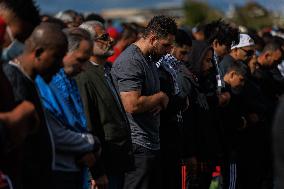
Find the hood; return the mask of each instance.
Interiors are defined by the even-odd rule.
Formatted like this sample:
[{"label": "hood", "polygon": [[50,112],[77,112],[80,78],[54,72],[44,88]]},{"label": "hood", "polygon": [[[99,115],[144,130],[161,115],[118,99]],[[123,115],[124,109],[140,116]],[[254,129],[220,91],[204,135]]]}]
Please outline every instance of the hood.
[{"label": "hood", "polygon": [[212,50],[213,53],[213,49],[207,42],[199,41],[193,41],[192,50],[191,49],[189,60],[187,65],[188,69],[198,77],[201,77],[201,65],[204,58],[206,54],[209,50]]}]

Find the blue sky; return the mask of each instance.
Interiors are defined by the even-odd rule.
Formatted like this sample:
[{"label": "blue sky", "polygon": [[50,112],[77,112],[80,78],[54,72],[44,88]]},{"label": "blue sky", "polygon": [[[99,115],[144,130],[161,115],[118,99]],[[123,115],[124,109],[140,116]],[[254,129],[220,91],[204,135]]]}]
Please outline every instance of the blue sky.
[{"label": "blue sky", "polygon": [[61,10],[70,9],[74,9],[80,11],[94,11],[99,12],[104,9],[115,8],[121,8],[142,7],[140,8],[149,7],[154,7],[164,3],[172,3],[181,4],[183,0],[36,0],[36,1],[40,7],[43,12],[56,12]]},{"label": "blue sky", "polygon": [[[82,12],[86,11],[88,12],[92,11],[99,12],[104,9],[117,8],[128,8],[135,7],[139,8],[152,7],[156,7],[162,4],[171,3],[178,4],[182,4],[183,0],[35,0],[40,7],[43,12],[52,12],[52,13],[68,9],[73,9]],[[239,4],[241,5],[247,2],[253,0],[202,0],[217,8],[219,8],[223,10],[227,8],[231,4]],[[260,3],[266,7],[270,9],[283,10],[284,8],[284,0],[254,0]]]}]

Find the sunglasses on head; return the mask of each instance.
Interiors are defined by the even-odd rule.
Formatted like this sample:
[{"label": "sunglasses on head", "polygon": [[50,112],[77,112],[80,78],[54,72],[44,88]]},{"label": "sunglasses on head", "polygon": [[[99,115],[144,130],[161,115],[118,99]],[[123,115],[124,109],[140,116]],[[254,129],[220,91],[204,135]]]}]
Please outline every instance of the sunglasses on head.
[{"label": "sunglasses on head", "polygon": [[109,41],[110,38],[108,33],[106,33],[102,34],[102,35],[95,38],[94,40],[100,40],[105,41]]},{"label": "sunglasses on head", "polygon": [[250,57],[254,55],[255,51],[253,50],[246,50],[242,48],[239,49],[243,50],[246,54],[246,56]]}]

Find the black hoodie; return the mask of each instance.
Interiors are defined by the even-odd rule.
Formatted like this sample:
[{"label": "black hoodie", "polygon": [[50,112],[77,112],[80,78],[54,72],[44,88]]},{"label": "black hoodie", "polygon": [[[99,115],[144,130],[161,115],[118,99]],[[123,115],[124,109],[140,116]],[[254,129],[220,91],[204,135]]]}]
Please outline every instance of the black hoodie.
[{"label": "black hoodie", "polygon": [[202,73],[202,63],[204,58],[206,54],[209,50],[214,50],[207,43],[203,42],[197,42],[197,41],[193,43],[192,51],[191,51],[189,63],[187,64],[188,72],[185,77],[190,81],[191,85],[191,94],[189,95],[190,103],[189,109],[184,113],[184,152],[186,157],[194,156],[206,160],[215,160],[219,156],[220,148],[220,136],[219,138],[220,131],[216,123],[215,117],[216,109],[216,103],[212,103],[211,97],[214,96],[215,98],[215,88],[210,85],[215,86],[215,81],[210,80],[209,73],[205,74]]},{"label": "black hoodie", "polygon": [[193,44],[192,49],[190,55],[189,61],[187,65],[188,69],[199,78],[202,77],[202,72],[201,68],[202,66],[202,62],[206,54],[209,50],[212,50],[213,53],[213,49],[208,43],[199,41],[194,41]]}]

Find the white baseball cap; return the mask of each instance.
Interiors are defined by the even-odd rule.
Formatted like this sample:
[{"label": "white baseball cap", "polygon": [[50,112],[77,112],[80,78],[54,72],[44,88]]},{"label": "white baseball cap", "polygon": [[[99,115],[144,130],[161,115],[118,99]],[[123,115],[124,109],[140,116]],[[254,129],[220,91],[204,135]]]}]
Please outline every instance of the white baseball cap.
[{"label": "white baseball cap", "polygon": [[245,47],[250,46],[254,46],[255,44],[253,39],[247,34],[240,34],[240,36],[239,43],[237,45],[233,45],[231,48],[231,50],[237,48]]}]

